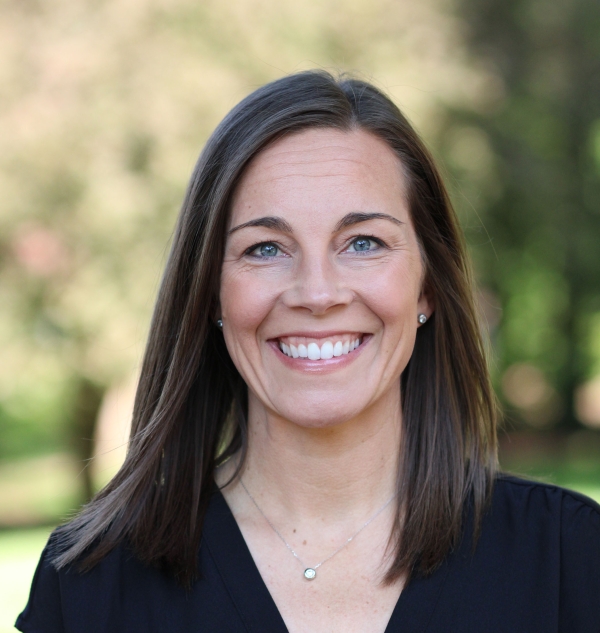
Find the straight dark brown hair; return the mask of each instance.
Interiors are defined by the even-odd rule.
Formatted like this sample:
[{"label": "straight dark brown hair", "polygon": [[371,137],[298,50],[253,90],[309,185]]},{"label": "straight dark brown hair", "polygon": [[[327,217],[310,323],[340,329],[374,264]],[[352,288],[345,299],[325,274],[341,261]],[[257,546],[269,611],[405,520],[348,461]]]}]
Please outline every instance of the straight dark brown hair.
[{"label": "straight dark brown hair", "polygon": [[495,403],[473,300],[471,277],[460,230],[442,181],[429,152],[400,110],[370,83],[342,76],[338,79],[323,71],[308,71],[283,78],[254,91],[227,115],[208,141],[193,172],[177,224],[172,247],[156,303],[136,397],[129,446],[125,462],[113,479],[72,521],[56,530],[54,565],[59,568],[76,562],[82,572],[91,568],[120,543],[127,540],[141,560],[169,571],[188,587],[197,576],[197,556],[205,514],[215,485],[214,468],[236,452],[245,455],[247,432],[247,388],[228,355],[222,335],[214,325],[229,203],[245,167],[259,152],[281,136],[316,127],[349,131],[362,128],[386,142],[403,164],[408,183],[410,212],[425,264],[425,282],[435,301],[435,314],[418,330],[414,352],[400,380],[403,416],[402,442],[399,447],[398,510],[391,542],[396,553],[385,580],[390,583],[404,574],[430,574],[460,539],[467,505],[473,511],[475,536],[491,493],[496,465]]}]

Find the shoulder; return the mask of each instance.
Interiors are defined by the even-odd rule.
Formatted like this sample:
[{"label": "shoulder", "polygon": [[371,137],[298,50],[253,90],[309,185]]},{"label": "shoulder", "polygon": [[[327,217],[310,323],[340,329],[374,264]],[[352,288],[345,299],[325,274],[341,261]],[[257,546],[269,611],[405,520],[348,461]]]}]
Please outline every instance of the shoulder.
[{"label": "shoulder", "polygon": [[15,625],[20,631],[41,631],[46,630],[55,633],[64,631],[61,610],[57,607],[60,603],[60,592],[57,573],[51,563],[51,556],[50,552],[52,536],[42,552],[41,557],[35,572],[32,582],[28,604],[24,610],[19,616]]},{"label": "shoulder", "polygon": [[116,546],[90,570],[82,571],[77,561],[57,569],[55,562],[64,547],[60,528],[51,535],[42,553],[32,582],[29,599],[26,607],[17,620],[16,627],[26,633],[64,633],[84,630],[89,633],[126,630],[135,633],[153,630],[131,620],[132,613],[120,611],[121,601],[130,601],[134,593],[137,609],[144,609],[148,602],[158,594],[162,596],[177,593],[178,588],[175,582],[157,569],[148,567],[136,558],[130,546],[125,542]]},{"label": "shoulder", "polygon": [[600,507],[596,502],[582,494],[556,486],[502,475],[497,482],[493,505],[498,502],[505,512],[513,513],[515,530],[525,542],[525,548],[521,550],[522,564],[539,569],[538,575],[548,587],[547,598],[555,607],[560,630],[583,632],[597,631],[600,618],[600,532]]},{"label": "shoulder", "polygon": [[491,631],[573,631],[579,633],[598,633],[600,612],[600,505],[584,495],[553,485],[502,474],[497,477],[491,501],[483,517],[479,539],[474,549],[469,537],[465,539],[453,560],[454,580],[447,592],[452,598],[452,606],[464,621],[476,623],[469,628],[457,626],[456,630]]},{"label": "shoulder", "polygon": [[561,530],[566,533],[581,526],[585,526],[594,534],[600,537],[600,505],[590,498],[580,493],[558,486],[501,473],[496,479],[491,509],[492,513],[502,511],[512,513],[523,518],[551,520],[559,522]]},{"label": "shoulder", "polygon": [[575,491],[556,485],[506,473],[500,473],[496,476],[495,485],[496,493],[509,496],[516,500],[519,499],[523,500],[528,498],[532,501],[546,499],[559,499],[570,507],[576,507],[580,509],[587,508],[593,514],[600,517],[600,506],[597,502],[585,495]]},{"label": "shoulder", "polygon": [[600,591],[600,507],[596,502],[582,494],[554,485],[502,474],[496,479],[491,502],[483,518],[478,545],[478,550],[482,559],[495,561],[499,568],[513,567],[522,573],[525,566],[534,567],[551,575],[582,572],[581,564],[597,577],[596,582]]},{"label": "shoulder", "polygon": [[[85,601],[92,604],[101,602],[105,597],[103,588],[97,581],[98,571],[104,577],[110,576],[123,556],[123,546],[118,547],[99,565],[96,573],[81,574],[75,564],[59,569],[55,565],[54,561],[61,551],[60,538],[57,530],[51,535],[42,553],[32,581],[28,603],[18,618],[15,626],[22,631],[57,633],[69,630],[69,613],[64,610],[65,601],[75,597],[78,601],[87,596],[98,598],[95,600]],[[73,585],[78,589],[75,593],[70,592]]]},{"label": "shoulder", "polygon": [[558,486],[504,474],[497,476],[491,503],[487,516],[487,525],[500,538],[509,538],[508,533],[533,547],[536,545],[549,547],[551,543],[565,552],[575,545],[579,546],[585,544],[600,557],[600,505],[583,494]]},{"label": "shoulder", "polygon": [[55,530],[50,536],[42,552],[32,581],[28,603],[23,611],[19,616],[15,625],[17,629],[27,632],[36,632],[61,633],[66,630],[61,606],[62,598],[62,578],[67,571],[63,570],[59,571],[53,563],[54,558],[60,553],[58,530]]},{"label": "shoulder", "polygon": [[563,630],[584,631],[596,631],[600,617],[600,517],[600,505],[583,494],[557,486],[501,474],[497,480],[487,523],[488,531],[493,536],[488,541],[488,552],[500,543],[500,557],[502,566],[513,566],[513,580],[519,574],[530,582],[547,587],[545,593],[555,606]]},{"label": "shoulder", "polygon": [[[132,547],[125,541],[113,549],[88,571],[81,572],[75,563],[57,570],[53,562],[60,549],[60,539],[56,533],[50,539],[43,552],[33,580],[28,604],[16,623],[18,629],[26,633],[67,633],[82,631],[89,633],[148,633],[168,631],[215,630],[239,631],[244,629],[228,588],[207,547],[199,546],[199,578],[188,592],[180,583],[175,576],[160,568],[147,565],[137,558]],[[217,498],[216,503],[211,500],[205,525],[218,535],[211,540],[219,546],[223,541],[220,516],[223,512]],[[220,546],[220,551],[230,554],[229,549]],[[229,565],[235,570],[238,566],[236,560]]]}]

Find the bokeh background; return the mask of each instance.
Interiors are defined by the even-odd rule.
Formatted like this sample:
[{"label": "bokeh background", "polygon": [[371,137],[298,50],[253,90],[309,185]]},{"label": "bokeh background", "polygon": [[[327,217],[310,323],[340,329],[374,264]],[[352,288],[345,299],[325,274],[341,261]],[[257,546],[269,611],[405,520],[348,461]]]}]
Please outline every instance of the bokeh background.
[{"label": "bokeh background", "polygon": [[0,0],[0,633],[6,632],[25,603],[33,569],[48,533],[109,479],[123,458],[136,377],[154,299],[174,222],[192,166],[209,133],[231,107],[258,85],[306,67],[353,72],[386,90],[416,125],[442,165],[474,259],[481,311],[489,332],[493,378],[503,409],[501,463],[506,469],[565,485],[600,499],[600,4],[595,0],[185,0]]}]

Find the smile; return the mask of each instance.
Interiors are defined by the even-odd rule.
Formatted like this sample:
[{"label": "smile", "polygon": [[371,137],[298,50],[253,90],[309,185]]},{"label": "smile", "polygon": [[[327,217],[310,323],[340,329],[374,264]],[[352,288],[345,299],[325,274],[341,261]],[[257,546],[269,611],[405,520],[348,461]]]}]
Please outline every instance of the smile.
[{"label": "smile", "polygon": [[291,358],[305,358],[309,360],[325,360],[350,354],[361,345],[363,338],[363,334],[351,333],[346,334],[340,334],[321,339],[306,337],[282,337],[278,339],[278,346],[282,353]]}]

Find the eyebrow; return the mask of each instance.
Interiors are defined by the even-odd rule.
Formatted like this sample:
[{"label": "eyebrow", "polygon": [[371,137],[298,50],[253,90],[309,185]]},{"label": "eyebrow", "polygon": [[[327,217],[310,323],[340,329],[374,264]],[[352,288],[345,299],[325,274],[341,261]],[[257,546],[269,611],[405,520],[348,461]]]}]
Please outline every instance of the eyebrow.
[{"label": "eyebrow", "polygon": [[[336,232],[356,224],[376,219],[382,219],[390,221],[400,226],[404,226],[404,222],[388,214],[375,212],[371,213],[359,212],[351,212],[344,216],[338,223],[335,228]],[[234,227],[228,231],[228,236],[236,231],[250,227],[263,227],[291,234],[293,230],[290,224],[282,218],[275,216],[265,216],[265,217],[254,219]]]},{"label": "eyebrow", "polygon": [[290,224],[282,218],[274,216],[266,216],[261,218],[255,219],[239,225],[229,230],[227,235],[230,235],[236,231],[250,227],[263,227],[287,233],[293,233],[293,230]]},{"label": "eyebrow", "polygon": [[357,212],[350,212],[337,223],[335,231],[339,231],[350,226],[363,222],[376,219],[382,219],[390,221],[400,226],[404,226],[404,222],[388,214],[375,212],[371,213]]}]

